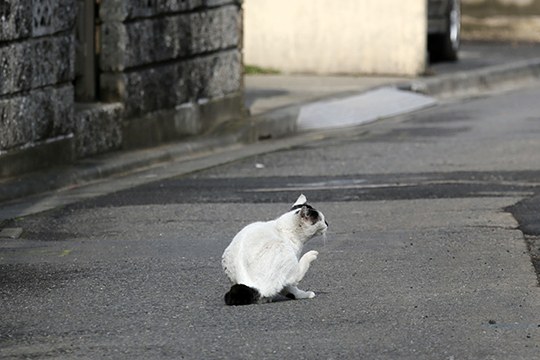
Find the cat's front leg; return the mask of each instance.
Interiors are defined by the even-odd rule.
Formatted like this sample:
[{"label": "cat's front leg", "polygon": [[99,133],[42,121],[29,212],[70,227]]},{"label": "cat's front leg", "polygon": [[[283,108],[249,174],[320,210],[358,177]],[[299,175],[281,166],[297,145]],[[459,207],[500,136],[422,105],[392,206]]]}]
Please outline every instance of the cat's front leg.
[{"label": "cat's front leg", "polygon": [[314,250],[311,250],[304,254],[300,259],[298,263],[297,273],[296,274],[296,278],[291,281],[291,284],[295,285],[299,283],[304,277],[306,273],[310,266],[311,262],[315,260],[318,256],[318,252]]},{"label": "cat's front leg", "polygon": [[287,286],[282,290],[281,294],[286,297],[292,299],[308,299],[313,298],[315,297],[315,293],[311,291],[304,291],[299,289],[295,286]]}]

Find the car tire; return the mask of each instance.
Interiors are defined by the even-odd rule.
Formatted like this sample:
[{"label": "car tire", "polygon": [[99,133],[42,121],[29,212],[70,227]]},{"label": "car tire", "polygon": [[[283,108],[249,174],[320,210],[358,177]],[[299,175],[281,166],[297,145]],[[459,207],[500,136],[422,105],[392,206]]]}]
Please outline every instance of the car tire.
[{"label": "car tire", "polygon": [[461,5],[459,0],[450,0],[448,8],[445,15],[447,22],[447,27],[444,33],[428,35],[428,50],[431,61],[454,61],[458,60],[458,54],[460,45],[461,25]]}]

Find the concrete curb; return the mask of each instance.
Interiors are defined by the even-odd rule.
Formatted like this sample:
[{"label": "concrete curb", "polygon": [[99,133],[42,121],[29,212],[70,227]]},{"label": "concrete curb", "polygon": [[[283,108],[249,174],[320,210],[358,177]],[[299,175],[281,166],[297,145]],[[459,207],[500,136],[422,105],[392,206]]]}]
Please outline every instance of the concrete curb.
[{"label": "concrete curb", "polygon": [[399,86],[400,89],[416,92],[431,96],[435,96],[446,97],[458,94],[463,95],[473,93],[489,91],[506,86],[513,86],[527,82],[540,79],[540,58],[493,66],[474,70],[457,72],[426,79],[414,80],[407,84]]},{"label": "concrete curb", "polygon": [[[211,154],[213,151],[241,143],[251,143],[261,140],[278,138],[298,133],[298,117],[303,106],[333,99],[338,99],[361,94],[355,91],[330,96],[310,102],[297,104],[273,110],[250,118],[247,124],[233,124],[206,136],[178,143],[147,149],[114,153],[78,161],[70,166],[32,173],[17,178],[0,181],[0,203],[67,187],[75,187],[82,184],[147,168],[153,165],[170,161],[180,161]],[[512,85],[520,85],[540,79],[540,58],[530,60],[443,75],[431,78],[419,79],[393,85],[399,89],[417,92],[430,96],[437,96],[441,97],[482,92]]]},{"label": "concrete curb", "polygon": [[[384,86],[394,86],[401,90],[416,92],[424,95],[444,98],[453,96],[480,93],[506,87],[510,87],[534,81],[540,80],[540,58],[522,61],[441,75],[429,78],[417,79]],[[259,139],[275,138],[296,133],[298,131],[297,120],[303,106],[327,100],[344,98],[361,94],[357,92],[349,92],[342,94],[337,94],[327,98],[311,102],[292,105],[257,115],[253,119],[258,125]]]},{"label": "concrete curb", "polygon": [[198,156],[242,142],[246,132],[239,132],[215,137],[209,137],[147,149],[114,153],[78,161],[68,166],[52,168],[47,170],[30,173],[16,178],[8,179],[0,183],[0,203],[6,202],[24,197],[68,187],[76,187],[82,184],[114,176],[145,169],[153,165],[173,161],[180,161]]}]

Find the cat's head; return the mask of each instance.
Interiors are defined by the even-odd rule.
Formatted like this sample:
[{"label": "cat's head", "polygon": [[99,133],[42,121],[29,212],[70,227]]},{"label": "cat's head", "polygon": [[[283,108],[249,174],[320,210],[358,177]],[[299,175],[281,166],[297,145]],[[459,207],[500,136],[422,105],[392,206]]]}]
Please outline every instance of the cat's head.
[{"label": "cat's head", "polygon": [[283,220],[287,222],[291,232],[294,232],[304,242],[315,236],[321,235],[325,233],[328,227],[328,223],[325,219],[323,213],[315,209],[307,203],[307,199],[302,193],[291,208],[289,212],[282,216]]}]

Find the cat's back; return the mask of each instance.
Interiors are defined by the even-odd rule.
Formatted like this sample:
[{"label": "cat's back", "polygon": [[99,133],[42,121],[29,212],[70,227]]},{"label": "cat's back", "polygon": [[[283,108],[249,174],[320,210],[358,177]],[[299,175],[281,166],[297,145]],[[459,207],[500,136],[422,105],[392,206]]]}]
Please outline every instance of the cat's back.
[{"label": "cat's back", "polygon": [[259,221],[247,225],[235,235],[229,247],[233,246],[244,245],[249,244],[249,246],[254,246],[258,243],[264,242],[264,241],[274,237],[275,235],[275,221]]},{"label": "cat's back", "polygon": [[246,236],[250,236],[254,234],[273,234],[275,230],[275,219],[270,221],[261,221],[255,222],[245,226],[237,235]]},{"label": "cat's back", "polygon": [[244,274],[246,261],[250,262],[256,254],[266,247],[275,240],[275,234],[273,225],[274,221],[269,221],[265,222],[262,221],[249,224],[237,233],[229,245],[225,250],[222,257],[222,265],[227,275],[233,283],[245,278]]}]

